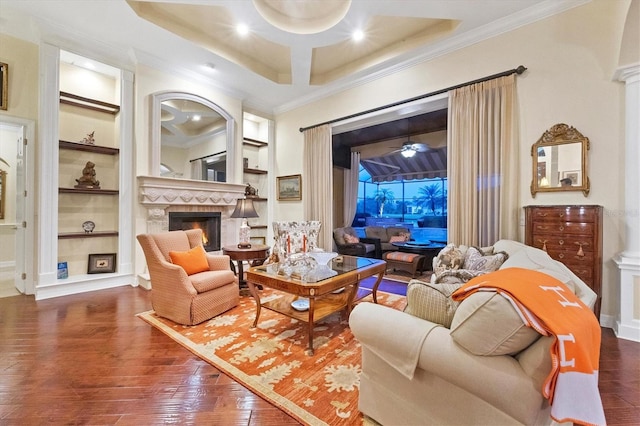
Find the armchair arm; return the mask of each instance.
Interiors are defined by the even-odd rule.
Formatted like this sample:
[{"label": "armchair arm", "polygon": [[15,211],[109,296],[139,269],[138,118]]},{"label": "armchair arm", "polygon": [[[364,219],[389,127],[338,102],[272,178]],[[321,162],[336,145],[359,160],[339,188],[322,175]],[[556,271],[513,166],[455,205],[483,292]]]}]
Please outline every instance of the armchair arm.
[{"label": "armchair arm", "polygon": [[231,270],[230,256],[226,255],[221,255],[209,254],[207,253],[206,255],[210,270]]},{"label": "armchair arm", "polygon": [[380,259],[382,258],[382,254],[381,241],[379,238],[365,237],[364,238],[360,238],[360,242],[370,244],[374,244],[375,246],[375,258]]},{"label": "armchair arm", "polygon": [[350,243],[349,244],[337,245],[337,249],[339,254],[345,255],[358,256],[364,256],[366,253],[366,249],[363,243]]}]

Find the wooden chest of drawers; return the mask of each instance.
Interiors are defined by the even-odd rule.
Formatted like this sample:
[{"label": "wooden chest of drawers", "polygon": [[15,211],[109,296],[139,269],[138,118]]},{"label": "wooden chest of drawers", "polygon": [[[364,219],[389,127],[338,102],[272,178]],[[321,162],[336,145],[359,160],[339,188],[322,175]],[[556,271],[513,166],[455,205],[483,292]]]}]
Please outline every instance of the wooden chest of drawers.
[{"label": "wooden chest of drawers", "polygon": [[598,297],[594,310],[598,319],[600,311],[602,270],[602,220],[603,210],[602,206],[592,205],[556,205],[552,206],[525,206],[526,217],[525,244],[544,250],[554,259],[563,263],[575,274],[594,290]]}]

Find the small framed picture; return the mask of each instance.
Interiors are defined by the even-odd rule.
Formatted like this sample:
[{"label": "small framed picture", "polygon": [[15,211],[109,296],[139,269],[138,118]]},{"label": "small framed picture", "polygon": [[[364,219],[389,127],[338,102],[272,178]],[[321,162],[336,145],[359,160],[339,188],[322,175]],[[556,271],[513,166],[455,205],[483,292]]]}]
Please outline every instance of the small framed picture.
[{"label": "small framed picture", "polygon": [[0,62],[0,110],[8,110],[8,64]]},{"label": "small framed picture", "polygon": [[88,263],[88,274],[107,273],[111,273],[115,272],[116,268],[116,253],[108,253],[106,254],[89,254]]},{"label": "small framed picture", "polygon": [[297,201],[301,200],[301,193],[302,189],[301,184],[301,175],[291,175],[285,176],[277,177],[277,199],[283,201],[291,200],[292,201]]},{"label": "small framed picture", "polygon": [[566,171],[562,172],[561,177],[563,179],[570,179],[571,181],[571,186],[579,186],[581,185],[580,172],[579,170],[569,170],[571,171]]}]

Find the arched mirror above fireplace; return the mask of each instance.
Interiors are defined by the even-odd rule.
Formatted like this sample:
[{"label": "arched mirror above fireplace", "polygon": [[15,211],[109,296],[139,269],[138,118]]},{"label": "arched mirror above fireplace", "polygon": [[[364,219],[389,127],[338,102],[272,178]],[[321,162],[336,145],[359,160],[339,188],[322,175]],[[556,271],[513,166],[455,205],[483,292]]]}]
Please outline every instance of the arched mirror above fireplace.
[{"label": "arched mirror above fireplace", "polygon": [[151,176],[161,176],[177,178],[226,182],[227,176],[232,175],[234,164],[233,148],[234,144],[234,120],[229,113],[213,102],[198,95],[184,92],[159,92],[151,95],[151,115],[150,172]]}]

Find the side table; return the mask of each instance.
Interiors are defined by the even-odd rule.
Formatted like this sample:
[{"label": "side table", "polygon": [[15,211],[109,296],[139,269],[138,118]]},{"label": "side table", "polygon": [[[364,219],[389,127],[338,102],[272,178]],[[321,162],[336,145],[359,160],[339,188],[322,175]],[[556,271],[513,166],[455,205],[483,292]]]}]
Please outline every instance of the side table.
[{"label": "side table", "polygon": [[232,271],[236,272],[234,261],[237,263],[237,275],[241,294],[248,294],[248,286],[244,277],[243,262],[247,261],[250,266],[259,266],[268,258],[270,247],[266,245],[256,244],[252,244],[250,248],[239,248],[234,245],[226,246],[222,248],[223,254],[230,257]]}]

